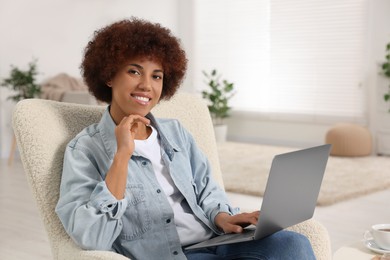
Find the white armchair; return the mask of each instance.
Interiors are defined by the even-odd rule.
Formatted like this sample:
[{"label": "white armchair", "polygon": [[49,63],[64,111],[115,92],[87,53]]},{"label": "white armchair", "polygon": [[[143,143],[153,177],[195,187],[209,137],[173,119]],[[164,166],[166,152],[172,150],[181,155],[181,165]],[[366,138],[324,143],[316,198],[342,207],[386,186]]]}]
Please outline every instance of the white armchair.
[{"label": "white armchair", "polygon": [[[128,259],[116,253],[104,251],[91,251],[83,250],[76,245],[66,233],[54,210],[58,199],[64,152],[67,143],[79,132],[85,127],[100,120],[104,107],[73,104],[41,99],[27,99],[18,103],[13,114],[13,126],[25,172],[48,235],[52,251],[53,259]],[[161,117],[177,118],[193,135],[198,144],[208,157],[212,166],[215,177],[223,187],[222,175],[220,170],[216,144],[211,119],[206,104],[199,98],[190,94],[179,93],[168,102],[162,102],[152,111],[156,116]],[[311,240],[317,259],[331,259],[331,253],[328,233],[322,225],[314,220],[309,220],[291,228],[304,234]]]}]

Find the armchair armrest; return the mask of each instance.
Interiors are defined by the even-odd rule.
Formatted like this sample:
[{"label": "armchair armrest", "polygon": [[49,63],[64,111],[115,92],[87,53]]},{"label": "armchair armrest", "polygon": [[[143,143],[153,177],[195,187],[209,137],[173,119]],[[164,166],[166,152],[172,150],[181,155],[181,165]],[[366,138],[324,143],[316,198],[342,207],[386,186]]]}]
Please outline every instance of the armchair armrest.
[{"label": "armchair armrest", "polygon": [[331,245],[329,236],[328,232],[324,226],[319,222],[314,219],[310,219],[306,221],[288,228],[288,230],[294,231],[301,234],[305,235],[309,240],[311,244],[317,260],[328,260],[332,259]]},{"label": "armchair armrest", "polygon": [[59,243],[58,254],[58,259],[67,259],[88,260],[129,260],[129,258],[111,251],[86,250],[83,250],[80,248],[69,238],[68,240],[64,241],[61,243]]}]

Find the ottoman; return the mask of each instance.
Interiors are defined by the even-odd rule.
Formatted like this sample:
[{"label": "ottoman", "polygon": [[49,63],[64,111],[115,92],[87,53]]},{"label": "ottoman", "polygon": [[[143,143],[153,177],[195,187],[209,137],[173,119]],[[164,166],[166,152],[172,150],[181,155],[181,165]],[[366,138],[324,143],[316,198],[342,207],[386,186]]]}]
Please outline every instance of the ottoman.
[{"label": "ottoman", "polygon": [[332,145],[331,155],[338,156],[345,156],[349,157],[362,156],[367,156],[371,154],[372,148],[372,138],[369,130],[366,128],[359,125],[348,123],[340,123],[330,128],[326,134],[325,142]]}]

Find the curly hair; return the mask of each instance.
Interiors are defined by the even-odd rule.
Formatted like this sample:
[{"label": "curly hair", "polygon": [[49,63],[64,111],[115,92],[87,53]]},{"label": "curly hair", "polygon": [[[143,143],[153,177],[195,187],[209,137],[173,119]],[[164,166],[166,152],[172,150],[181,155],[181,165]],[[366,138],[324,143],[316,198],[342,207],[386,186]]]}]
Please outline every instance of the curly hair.
[{"label": "curly hair", "polygon": [[173,35],[169,29],[163,27],[159,24],[155,24],[147,21],[135,18],[131,18],[114,23],[94,32],[93,38],[87,45],[84,52],[84,57],[80,67],[83,78],[88,87],[90,92],[99,100],[104,102],[111,103],[112,99],[112,94],[111,89],[106,85],[129,59],[136,58],[148,58],[161,64],[164,71],[163,87],[160,99],[169,99],[175,94],[184,77],[187,67],[187,60],[186,55],[180,44],[180,40]]}]

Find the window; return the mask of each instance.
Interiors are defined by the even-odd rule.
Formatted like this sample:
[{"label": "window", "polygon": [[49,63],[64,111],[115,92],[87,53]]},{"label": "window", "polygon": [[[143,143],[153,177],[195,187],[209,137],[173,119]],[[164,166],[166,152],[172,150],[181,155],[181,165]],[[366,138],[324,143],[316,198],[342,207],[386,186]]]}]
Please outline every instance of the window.
[{"label": "window", "polygon": [[322,120],[326,118],[341,118],[348,121],[363,121],[366,117],[366,91],[363,84],[364,69],[366,53],[367,23],[367,0],[330,0],[326,1],[314,0],[262,0],[198,0],[196,2],[195,29],[195,52],[197,59],[194,68],[199,74],[195,81],[198,86],[204,87],[201,71],[216,68],[227,79],[234,82],[238,92],[232,102],[235,110],[253,111],[272,115],[276,118],[285,118],[294,115],[311,120]]}]

